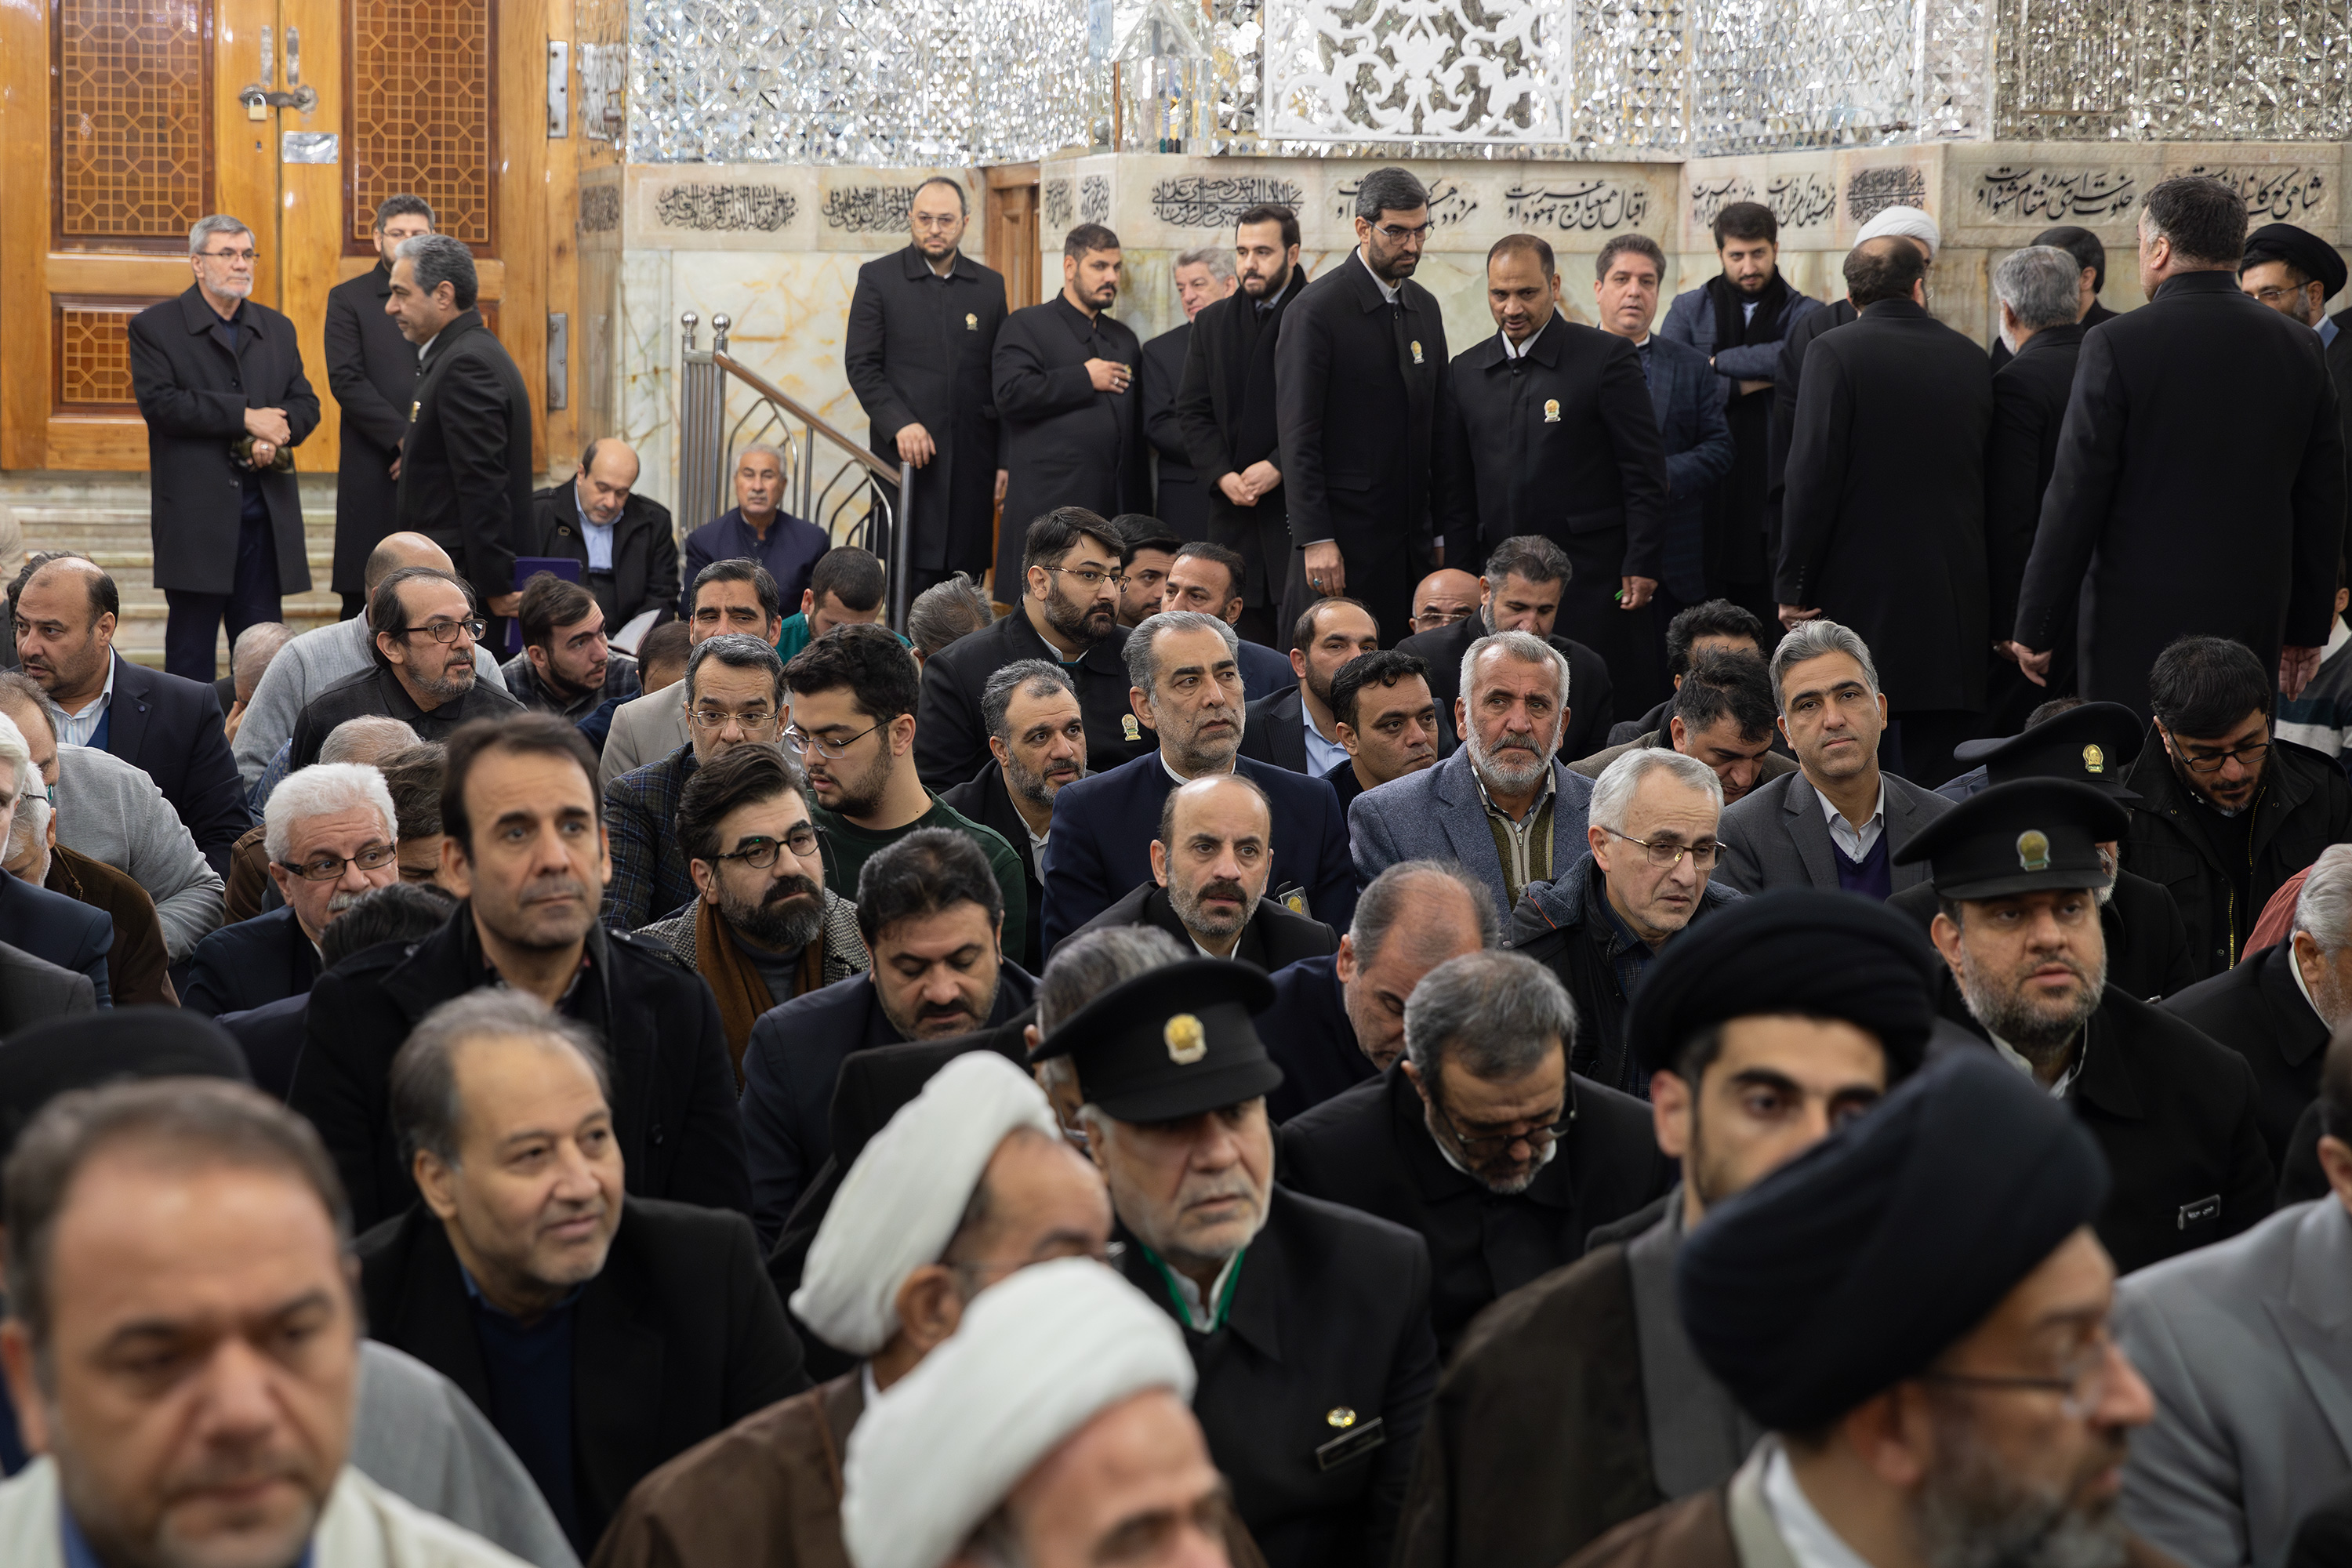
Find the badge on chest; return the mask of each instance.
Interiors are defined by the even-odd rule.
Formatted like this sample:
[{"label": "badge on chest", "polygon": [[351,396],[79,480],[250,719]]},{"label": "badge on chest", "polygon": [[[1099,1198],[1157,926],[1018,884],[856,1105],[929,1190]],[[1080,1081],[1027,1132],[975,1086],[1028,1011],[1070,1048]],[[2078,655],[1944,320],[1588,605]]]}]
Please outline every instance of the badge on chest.
[{"label": "badge on chest", "polygon": [[1423,344],[1417,340],[1410,342],[1410,348],[1412,363],[1416,365],[1422,365],[1424,362]]},{"label": "badge on chest", "polygon": [[1559,399],[1546,399],[1543,405],[1543,422],[1547,424],[1555,424],[1559,422],[1560,416]]},{"label": "badge on chest", "polygon": [[967,331],[977,331],[979,323],[977,314],[968,312],[965,319]]},{"label": "badge on chest", "polygon": [[1341,1434],[1321,1444],[1313,1451],[1319,1469],[1328,1472],[1361,1458],[1385,1445],[1384,1418],[1379,1417],[1360,1422],[1355,1411],[1344,1406],[1332,1409],[1326,1416],[1327,1425],[1339,1429]]}]

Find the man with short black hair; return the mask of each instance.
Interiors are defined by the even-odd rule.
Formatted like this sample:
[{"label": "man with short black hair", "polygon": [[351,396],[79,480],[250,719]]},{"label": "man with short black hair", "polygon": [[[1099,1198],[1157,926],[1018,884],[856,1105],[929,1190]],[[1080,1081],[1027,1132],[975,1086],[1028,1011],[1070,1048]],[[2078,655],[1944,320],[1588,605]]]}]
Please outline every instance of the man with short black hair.
[{"label": "man with short black hair", "polygon": [[[776,580],[757,562],[740,557],[713,561],[695,575],[688,592],[685,632],[688,647],[719,635],[748,636],[773,646],[781,635],[782,603]],[[692,729],[684,679],[673,686],[654,688],[613,710],[598,767],[601,785],[659,760],[688,742]]]},{"label": "man with short black hair", "polygon": [[500,667],[507,691],[522,706],[551,712],[576,723],[604,702],[623,702],[639,694],[635,659],[611,648],[606,611],[587,588],[541,571],[524,584],[516,616],[523,641],[522,650]]},{"label": "man with short black hair", "polygon": [[302,709],[290,738],[289,770],[299,770],[318,761],[320,746],[332,731],[350,719],[370,715],[388,716],[407,724],[420,740],[446,741],[460,725],[478,719],[496,719],[522,710],[501,682],[480,679],[475,656],[486,632],[468,586],[450,573],[429,567],[406,567],[392,573],[373,590],[369,613],[373,667],[327,688]]},{"label": "man with short black hair", "polygon": [[845,545],[831,548],[816,561],[795,613],[784,620],[776,645],[779,655],[788,662],[812,641],[842,625],[882,623],[884,614],[885,569],[881,561],[865,549]]},{"label": "man with short black hair", "polygon": [[[1679,609],[1668,622],[1664,636],[1667,676],[1677,690],[1698,652],[1707,650],[1746,653],[1761,663],[1769,650],[1764,623],[1742,606],[1727,599],[1713,598]],[[1610,727],[1607,743],[1616,747],[1653,731],[1664,733],[1674,710],[1672,695],[1639,718],[1620,721]]]},{"label": "man with short black hair", "polygon": [[1233,294],[1237,287],[1234,253],[1220,245],[1206,244],[1179,252],[1171,263],[1171,277],[1185,320],[1141,345],[1142,427],[1156,454],[1152,510],[1184,540],[1205,540],[1212,512],[1212,491],[1196,476],[1175,405],[1181,387],[1192,324],[1205,307]]},{"label": "man with short black hair", "polygon": [[636,452],[625,442],[609,437],[589,441],[580,454],[576,471],[569,482],[537,490],[532,498],[537,554],[578,560],[583,567],[582,585],[593,595],[608,626],[616,634],[647,611],[664,618],[674,611],[679,578],[676,530],[668,509],[635,489],[642,468]]},{"label": "man with short black hair", "polygon": [[1175,552],[1186,542],[1162,520],[1144,513],[1126,513],[1109,520],[1120,541],[1118,624],[1130,628],[1163,607],[1164,587]]},{"label": "man with short black hair", "polygon": [[[1247,607],[1244,594],[1245,564],[1241,554],[1224,546],[1203,540],[1183,543],[1171,557],[1158,609],[1194,611],[1216,616],[1239,629]],[[1246,699],[1255,704],[1292,690],[1297,678],[1291,661],[1274,649],[1244,637],[1235,647]]]},{"label": "man with short black hair", "polygon": [[1775,706],[1763,661],[1751,654],[1701,647],[1676,679],[1677,684],[1664,725],[1570,764],[1570,771],[1595,779],[1626,753],[1663,746],[1702,762],[1717,773],[1727,808],[1762,784],[1798,771],[1796,760],[1775,749]]},{"label": "man with short black hair", "polygon": [[1065,786],[1087,775],[1087,736],[1076,694],[1065,668],[1048,660],[1016,660],[990,675],[982,694],[983,719],[988,728],[992,762],[978,775],[940,795],[941,803],[965,818],[991,829],[1011,846],[1021,862],[1029,918],[1022,948],[1015,956],[1031,973],[1043,973],[1043,884],[1036,866],[1051,837],[1054,800]]},{"label": "man with short black hair", "polygon": [[1331,678],[1328,704],[1333,716],[1333,733],[1348,757],[1321,776],[1332,785],[1345,812],[1359,794],[1436,764],[1440,726],[1425,663],[1414,656],[1394,649],[1357,655]]},{"label": "man with short black hair", "polygon": [[[1242,754],[1312,777],[1324,777],[1348,762],[1348,753],[1335,735],[1336,720],[1331,705],[1333,678],[1348,661],[1380,648],[1380,628],[1363,605],[1350,598],[1328,597],[1310,601],[1293,628],[1285,681],[1274,693],[1254,697],[1249,704]],[[1244,642],[1235,651],[1245,654],[1254,646]],[[1171,582],[1171,608],[1178,607]]]},{"label": "man with short black hair", "polygon": [[341,616],[346,620],[365,614],[368,555],[397,527],[397,471],[415,394],[419,367],[417,355],[386,310],[394,253],[404,240],[432,230],[436,219],[430,204],[418,195],[393,194],[377,205],[369,237],[377,260],[367,271],[336,284],[328,293],[323,331],[328,385],[338,406],[340,458],[335,494],[336,517],[331,587],[341,596]]},{"label": "man with short black hair", "polygon": [[1440,755],[1450,754],[1461,741],[1454,717],[1463,657],[1475,641],[1501,632],[1524,630],[1546,640],[1563,658],[1571,674],[1576,702],[1559,738],[1559,754],[1564,762],[1591,754],[1604,745],[1617,717],[1613,684],[1607,663],[1593,649],[1555,630],[1572,567],[1561,547],[1540,534],[1506,540],[1486,557],[1480,579],[1481,602],[1477,613],[1434,631],[1420,633],[1395,645],[1426,661],[1442,731]]}]

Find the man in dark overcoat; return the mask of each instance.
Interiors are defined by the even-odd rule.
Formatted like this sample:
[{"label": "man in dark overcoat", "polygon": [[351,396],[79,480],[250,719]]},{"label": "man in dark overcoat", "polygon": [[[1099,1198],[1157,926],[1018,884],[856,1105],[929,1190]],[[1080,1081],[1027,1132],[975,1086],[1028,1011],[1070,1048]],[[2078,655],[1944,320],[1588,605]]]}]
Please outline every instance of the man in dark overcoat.
[{"label": "man in dark overcoat", "polygon": [[329,384],[341,412],[335,536],[331,586],[342,598],[341,614],[345,620],[365,612],[365,566],[368,554],[397,527],[397,471],[416,390],[419,357],[385,309],[391,291],[392,255],[401,242],[432,230],[434,216],[428,203],[415,195],[395,195],[382,203],[371,235],[379,259],[375,268],[339,284],[329,292],[323,339]]},{"label": "man in dark overcoat", "polygon": [[869,421],[872,450],[888,465],[916,464],[914,490],[907,503],[915,531],[909,542],[909,597],[961,569],[978,579],[988,568],[994,502],[1004,495],[1005,477],[999,458],[999,424],[991,385],[991,360],[1007,310],[1003,278],[959,250],[968,221],[968,195],[955,180],[938,175],[919,185],[909,206],[910,245],[860,266],[843,343],[845,375]]},{"label": "man in dark overcoat", "polygon": [[280,619],[282,595],[308,592],[310,583],[292,449],[318,426],[321,408],[303,373],[294,326],[286,317],[249,298],[254,284],[255,240],[250,229],[232,216],[213,214],[190,230],[191,288],[176,298],[151,307],[132,319],[126,330],[134,395],[148,429],[154,581],[169,602],[165,667],[171,674],[209,684],[216,678],[215,644],[225,618],[230,643],[249,625]]},{"label": "man in dark overcoat", "polygon": [[1143,426],[1156,456],[1151,512],[1183,542],[1206,541],[1211,510],[1210,492],[1194,470],[1177,409],[1194,323],[1202,310],[1234,292],[1237,283],[1232,254],[1213,244],[1184,251],[1176,258],[1171,272],[1185,319],[1169,331],[1142,342],[1140,366]]}]

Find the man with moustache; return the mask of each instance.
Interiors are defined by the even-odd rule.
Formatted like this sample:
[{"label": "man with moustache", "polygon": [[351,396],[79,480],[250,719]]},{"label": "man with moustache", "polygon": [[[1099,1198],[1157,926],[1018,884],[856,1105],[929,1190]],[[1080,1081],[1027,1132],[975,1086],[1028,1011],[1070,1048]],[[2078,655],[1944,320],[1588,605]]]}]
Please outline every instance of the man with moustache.
[{"label": "man with moustache", "polygon": [[1460,742],[1455,711],[1463,658],[1474,642],[1496,633],[1523,630],[1546,640],[1567,661],[1576,699],[1560,734],[1559,753],[1564,763],[1586,756],[1604,746],[1617,719],[1613,686],[1608,665],[1595,650],[1555,630],[1572,570],[1566,552],[1549,538],[1533,533],[1505,540],[1486,556],[1479,579],[1480,601],[1475,613],[1434,630],[1416,634],[1395,646],[1425,660],[1441,728],[1438,748],[1441,755],[1451,753]]},{"label": "man with moustache", "polygon": [[991,675],[982,692],[982,717],[990,736],[991,763],[974,777],[940,795],[941,805],[1002,837],[1021,860],[1027,909],[1033,912],[1018,960],[1031,973],[1043,973],[1043,887],[1037,866],[1052,837],[1054,801],[1064,786],[1086,776],[1087,735],[1076,689],[1062,665],[1043,659],[1016,660]]},{"label": "man with moustache", "polygon": [[[1293,629],[1285,681],[1277,690],[1254,699],[1248,706],[1242,754],[1311,776],[1328,776],[1349,760],[1336,735],[1330,685],[1341,665],[1379,648],[1379,628],[1363,605],[1350,599],[1329,597],[1310,601]],[[1237,652],[1252,647],[1244,642]]]},{"label": "man with moustache", "polygon": [[749,562],[767,573],[775,584],[780,605],[797,609],[812,584],[815,564],[833,548],[827,531],[782,510],[786,483],[783,454],[772,443],[756,441],[744,446],[737,456],[731,481],[737,505],[717,518],[693,529],[685,539],[681,618],[695,622],[694,588],[706,581],[702,574],[717,562]]},{"label": "man with moustache", "polygon": [[341,282],[329,291],[323,331],[328,384],[339,407],[339,458],[331,588],[341,596],[341,617],[347,620],[363,614],[366,601],[366,563],[370,554],[396,526],[398,470],[402,447],[407,435],[419,366],[416,353],[386,310],[394,253],[403,241],[434,228],[431,205],[414,193],[390,195],[377,208],[369,237],[378,260],[367,271]]},{"label": "man with moustache", "polygon": [[372,715],[390,717],[407,724],[419,741],[446,742],[459,726],[475,720],[508,716],[523,710],[499,681],[479,679],[476,653],[486,630],[468,586],[452,574],[431,567],[404,567],[387,575],[372,595],[368,619],[373,666],[324,689],[302,709],[290,735],[289,771],[312,765],[326,737],[347,720]]},{"label": "man with moustache", "polygon": [[1270,645],[1282,620],[1293,555],[1279,450],[1275,348],[1284,316],[1308,281],[1300,257],[1300,230],[1296,212],[1285,205],[1262,204],[1243,211],[1234,223],[1237,291],[1203,308],[1193,321],[1175,411],[1196,481],[1211,492],[1210,539],[1239,552],[1244,561],[1244,636]]},{"label": "man with moustache", "polygon": [[2250,233],[2238,273],[2241,291],[2315,331],[2322,342],[2347,436],[2347,450],[2352,450],[2352,341],[2346,341],[2343,315],[2331,319],[2326,314],[2326,301],[2342,292],[2352,273],[2336,247],[2314,233],[2291,224],[2272,223]]},{"label": "man with moustache", "polygon": [[1334,787],[1344,812],[1362,792],[1435,765],[1440,726],[1424,662],[1398,649],[1359,654],[1341,666],[1331,679],[1328,698],[1336,738],[1348,755],[1321,776]]},{"label": "man with moustache", "polygon": [[1213,505],[1210,493],[1194,472],[1176,405],[1189,355],[1192,327],[1205,306],[1232,295],[1237,287],[1234,256],[1220,246],[1209,245],[1180,252],[1171,266],[1171,277],[1185,319],[1170,331],[1144,342],[1141,349],[1142,417],[1145,433],[1156,452],[1152,512],[1185,540],[1205,540]]},{"label": "man with moustache", "polygon": [[1726,808],[1739,802],[1759,786],[1798,771],[1796,761],[1774,748],[1775,707],[1765,666],[1757,654],[1701,646],[1690,653],[1686,668],[1677,673],[1675,693],[1667,704],[1664,724],[1571,764],[1570,771],[1595,779],[1627,753],[1663,746],[1707,764],[1718,777]]}]

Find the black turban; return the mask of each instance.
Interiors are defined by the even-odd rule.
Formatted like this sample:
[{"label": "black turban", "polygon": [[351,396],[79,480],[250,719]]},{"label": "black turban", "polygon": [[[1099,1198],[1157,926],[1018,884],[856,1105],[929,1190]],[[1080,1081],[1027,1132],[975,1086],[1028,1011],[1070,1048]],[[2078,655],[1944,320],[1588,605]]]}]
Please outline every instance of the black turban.
[{"label": "black turban", "polygon": [[1832,1420],[1923,1368],[1982,1321],[2008,1292],[2102,1208],[2110,1181],[2103,1154],[2071,1109],[1987,1049],[1948,1051],[1869,1111],[1710,1213],[1680,1247],[1675,1276],[1684,1325],[1700,1358],[1757,1422],[1774,1431],[1802,1430]]},{"label": "black turban", "polygon": [[66,1092],[117,1081],[173,1077],[208,1077],[251,1083],[249,1069],[233,1036],[209,1017],[169,1006],[130,1006],[52,1020],[13,1034],[0,1048],[0,1162],[10,1153],[24,1129],[51,1100]]},{"label": "black turban", "polygon": [[2347,264],[2335,247],[2316,235],[2292,224],[2272,223],[2256,229],[2249,236],[2240,271],[2260,264],[2281,261],[2324,285],[2326,298],[2342,291],[2347,280]]},{"label": "black turban", "polygon": [[1941,963],[1919,930],[1878,903],[1849,893],[1788,888],[1732,902],[1672,938],[1643,979],[1630,1008],[1627,1041],[1645,1073],[1670,1069],[1693,1035],[1734,1017],[1772,1014],[1800,1014],[1847,1020],[1880,1038],[1892,1083],[1917,1068],[1934,1022]]}]

